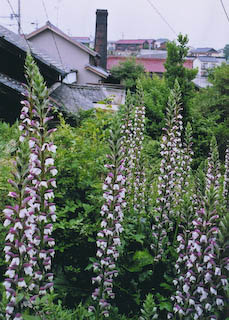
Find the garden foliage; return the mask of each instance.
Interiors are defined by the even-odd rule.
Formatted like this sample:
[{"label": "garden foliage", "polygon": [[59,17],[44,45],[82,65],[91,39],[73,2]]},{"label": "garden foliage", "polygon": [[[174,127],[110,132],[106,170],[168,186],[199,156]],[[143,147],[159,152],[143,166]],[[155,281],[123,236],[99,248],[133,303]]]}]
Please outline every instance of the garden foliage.
[{"label": "garden foliage", "polygon": [[[185,89],[190,90],[189,98],[194,94],[192,86],[183,86],[179,81],[182,77],[175,79],[172,88],[168,87],[169,79],[141,77],[136,83],[136,94],[127,94],[126,103],[117,114],[96,110],[80,113],[77,125],[72,128],[60,114],[56,132],[53,127],[47,89],[32,58],[28,55],[26,64],[28,95],[23,103],[20,123],[10,127],[5,123],[0,124],[1,146],[1,178],[0,182],[1,202],[1,246],[3,251],[5,236],[7,242],[5,248],[6,262],[2,254],[0,262],[1,279],[5,287],[1,286],[0,318],[14,320],[58,319],[101,320],[105,317],[112,320],[187,319],[227,319],[229,290],[228,283],[229,262],[228,249],[228,229],[229,225],[228,206],[229,152],[227,147],[225,161],[220,160],[213,126],[206,128],[207,136],[197,137],[198,130],[195,119],[200,123],[221,124],[224,119],[205,114],[205,118],[190,116],[191,124],[183,120],[186,98]],[[228,69],[224,66],[212,75],[213,87],[209,92],[220,92],[223,96],[221,76]],[[206,150],[199,152],[195,163],[195,152],[204,140]],[[181,60],[185,54],[185,38],[179,47]],[[193,103],[191,111],[191,116],[198,107]],[[196,101],[206,93],[201,92],[196,95]],[[200,158],[204,160],[196,171]],[[227,103],[226,92],[223,101]],[[55,205],[53,199],[55,187]]]}]

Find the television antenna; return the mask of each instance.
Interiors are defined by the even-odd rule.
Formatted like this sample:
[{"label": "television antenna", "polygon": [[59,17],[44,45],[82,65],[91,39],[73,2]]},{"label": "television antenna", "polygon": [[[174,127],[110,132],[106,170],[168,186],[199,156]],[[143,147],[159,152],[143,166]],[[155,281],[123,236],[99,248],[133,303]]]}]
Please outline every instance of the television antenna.
[{"label": "television antenna", "polygon": [[[15,19],[17,20],[18,28],[18,34],[21,34],[21,0],[18,0],[18,10],[17,15],[13,10],[13,14],[12,12],[9,16],[0,16],[0,18],[4,18],[11,19],[11,20]],[[8,3],[10,4],[9,0]],[[12,10],[12,7],[11,8]]]}]

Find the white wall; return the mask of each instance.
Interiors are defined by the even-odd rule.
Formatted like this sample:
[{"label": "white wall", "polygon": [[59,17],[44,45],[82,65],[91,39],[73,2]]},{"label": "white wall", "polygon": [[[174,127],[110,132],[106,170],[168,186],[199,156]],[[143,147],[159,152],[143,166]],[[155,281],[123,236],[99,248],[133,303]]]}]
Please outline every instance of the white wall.
[{"label": "white wall", "polygon": [[[204,72],[206,77],[207,73],[207,70],[219,66],[224,62],[226,62],[226,60],[224,59],[217,59],[216,63],[214,60],[213,62],[209,61],[200,61],[197,57],[193,62],[193,66],[194,68],[198,68],[198,76],[204,76]],[[205,66],[202,65],[204,64]]]},{"label": "white wall", "polygon": [[67,40],[49,30],[45,30],[31,38],[30,41],[35,44],[39,48],[45,51],[52,57],[57,61],[58,61],[60,65],[65,65],[73,69],[78,70],[78,84],[98,83],[101,77],[97,75],[92,72],[85,69],[85,67],[89,62],[89,54]]}]

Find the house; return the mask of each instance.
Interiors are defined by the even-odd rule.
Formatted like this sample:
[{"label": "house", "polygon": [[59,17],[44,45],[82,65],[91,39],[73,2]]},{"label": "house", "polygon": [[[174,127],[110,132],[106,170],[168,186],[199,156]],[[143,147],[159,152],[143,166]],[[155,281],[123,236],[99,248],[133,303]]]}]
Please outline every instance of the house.
[{"label": "house", "polygon": [[213,85],[208,81],[207,77],[201,77],[197,75],[192,81],[197,89],[207,88],[208,87]]},{"label": "house", "polygon": [[97,59],[99,59],[99,54],[93,50],[81,43],[73,39],[59,29],[48,21],[44,26],[38,29],[26,36],[27,41],[28,40],[37,47],[46,51],[48,55],[52,57],[56,60],[61,64],[65,65],[72,70],[77,72],[77,78],[75,82],[78,84],[101,83],[100,82],[108,77],[107,71],[102,68],[98,66]]},{"label": "house", "polygon": [[78,113],[80,109],[87,110],[95,108],[106,109],[107,105],[103,102],[106,100],[110,100],[109,105],[111,105],[111,110],[116,111],[120,104],[125,104],[125,89],[123,86],[110,84],[84,85],[73,84],[69,85],[63,83],[59,83],[54,86],[52,92],[51,90],[50,96],[57,105],[57,106],[61,106],[62,110],[70,115],[74,115]]},{"label": "house", "polygon": [[150,58],[165,59],[167,58],[167,51],[165,50],[158,50],[154,49],[154,50],[141,49],[138,55],[137,56],[137,57]]},{"label": "house", "polygon": [[193,63],[194,68],[198,68],[198,74],[196,74],[200,77],[206,77],[208,76],[208,72],[209,70],[221,65],[222,63],[226,63],[226,59],[223,57],[205,56],[200,56],[196,58]]},{"label": "house", "polygon": [[198,57],[199,56],[218,56],[218,51],[213,48],[209,48],[207,47],[205,48],[201,48],[191,49],[189,53],[189,55]]},{"label": "house", "polygon": [[[136,63],[141,64],[144,66],[145,71],[151,74],[156,73],[154,74],[162,75],[165,71],[164,63],[166,62],[167,53],[165,52],[157,54],[152,54],[146,55],[146,54],[139,56],[136,57]],[[111,70],[112,67],[117,65],[121,62],[125,61],[128,57],[118,56],[108,56],[107,67],[108,70]],[[193,58],[186,58],[184,65],[186,68],[191,69],[193,68]]]},{"label": "house", "polygon": [[224,48],[222,48],[218,50],[218,55],[216,56],[221,57],[225,57]]},{"label": "house", "polygon": [[21,98],[21,94],[25,93],[25,88],[23,84],[26,80],[24,74],[24,64],[26,55],[29,50],[32,54],[45,80],[48,87],[50,87],[57,82],[62,81],[72,72],[68,67],[59,64],[55,59],[51,58],[44,52],[28,41],[27,41],[21,36],[11,31],[0,25],[0,103],[0,119],[12,123],[19,117],[21,106],[20,102]]},{"label": "house", "polygon": [[154,44],[155,40],[153,39],[122,39],[115,42],[115,51],[120,52],[126,51],[135,52],[139,51],[141,49],[150,49],[154,48]]},{"label": "house", "polygon": [[112,55],[115,54],[115,47],[116,41],[108,41],[107,44],[107,51],[108,55]]},{"label": "house", "polygon": [[167,43],[169,40],[165,38],[161,38],[156,40],[155,41],[155,49],[162,50],[166,50],[166,47]]},{"label": "house", "polygon": [[[0,115],[0,119],[12,123],[20,116],[22,94],[25,94],[25,86],[26,80],[24,74],[24,63],[27,52],[30,51],[34,58],[45,80],[50,92],[50,100],[55,106],[65,114],[71,115],[75,113],[80,109],[86,110],[90,108],[95,108],[100,101],[112,97],[113,101],[112,104],[116,109],[119,103],[124,103],[125,99],[125,89],[107,84],[81,85],[77,85],[75,80],[77,71],[61,64],[33,43],[21,36],[1,26],[0,27]],[[101,69],[101,72],[105,72],[99,67],[95,67],[96,72]],[[94,68],[90,64],[87,68]]]}]

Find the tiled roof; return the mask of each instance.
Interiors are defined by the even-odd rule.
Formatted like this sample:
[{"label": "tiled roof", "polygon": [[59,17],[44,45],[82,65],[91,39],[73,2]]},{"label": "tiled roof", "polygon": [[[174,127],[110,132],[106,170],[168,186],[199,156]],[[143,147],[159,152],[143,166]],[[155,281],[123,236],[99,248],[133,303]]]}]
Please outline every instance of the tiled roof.
[{"label": "tiled roof", "polygon": [[166,59],[167,57],[167,51],[162,52],[164,53],[160,53],[156,54],[158,53],[144,54],[139,55],[137,56],[141,58],[145,58],[160,59]]},{"label": "tiled roof", "polygon": [[203,53],[216,52],[214,53],[218,52],[213,48],[210,48],[206,47],[207,48],[198,48],[191,50],[191,53]]},{"label": "tiled roof", "polygon": [[85,85],[70,85],[62,84],[56,88],[51,94],[51,98],[52,98],[58,102],[58,104],[63,105],[66,112],[73,113],[78,113],[79,109],[88,110],[94,107],[93,103],[97,103],[97,102],[105,99],[106,95],[102,87]]},{"label": "tiled roof", "polygon": [[73,36],[75,37],[71,37],[72,40],[85,43],[89,43],[94,42],[88,37],[79,37]]},{"label": "tiled roof", "polygon": [[164,38],[160,38],[155,41],[157,42],[162,43],[170,41],[168,39]]},{"label": "tiled roof", "polygon": [[107,71],[100,67],[96,66],[94,66],[89,64],[85,66],[86,69],[91,71],[103,77],[103,78],[107,78],[109,75],[109,73]]},{"label": "tiled roof", "polygon": [[208,88],[206,87],[212,86],[212,84],[208,82],[208,78],[206,77],[201,77],[197,76],[196,78],[191,81],[197,86],[195,87],[202,88]]},{"label": "tiled roof", "polygon": [[51,23],[52,22],[47,21],[47,23],[42,27],[27,35],[26,38],[29,39],[33,37],[41,32],[45,31],[43,30],[48,30],[48,29],[61,36],[76,46],[80,48],[84,51],[93,56],[99,56],[99,54],[93,50],[79,42],[74,40],[74,39],[66,34],[61,30]]},{"label": "tiled roof", "polygon": [[114,43],[119,44],[144,44],[146,42],[153,42],[156,40],[152,39],[128,39],[130,40],[126,39],[122,39],[117,41]]},{"label": "tiled roof", "polygon": [[[199,56],[198,59],[202,62],[218,62],[219,60],[219,58],[208,56],[204,57],[206,56]],[[225,59],[224,59],[225,61],[227,60]],[[221,58],[220,60],[222,60]]]},{"label": "tiled roof", "polygon": [[5,74],[0,73],[0,83],[6,86],[11,88],[11,89],[15,90],[20,93],[25,93],[25,91],[26,91],[24,86],[19,82],[13,79],[8,76],[4,75]]},{"label": "tiled roof", "polygon": [[37,49],[35,45],[30,43],[30,42],[25,40],[23,37],[0,25],[0,40],[3,39],[24,51],[25,53],[30,50],[33,56],[48,66],[51,67],[61,74],[65,75],[71,71],[68,67],[62,66],[56,61],[45,53],[39,49]]}]

